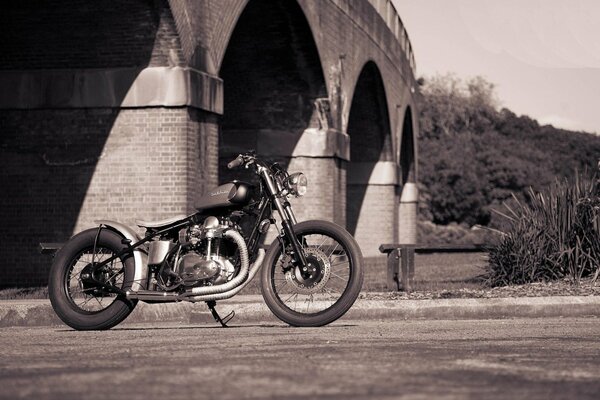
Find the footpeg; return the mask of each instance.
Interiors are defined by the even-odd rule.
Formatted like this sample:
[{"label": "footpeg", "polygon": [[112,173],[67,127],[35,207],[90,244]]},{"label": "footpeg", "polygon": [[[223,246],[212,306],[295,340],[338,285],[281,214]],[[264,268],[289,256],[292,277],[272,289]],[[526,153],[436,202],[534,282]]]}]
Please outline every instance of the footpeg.
[{"label": "footpeg", "polygon": [[235,315],[235,311],[233,310],[227,315],[223,318],[219,315],[215,308],[217,302],[213,301],[207,301],[206,303],[212,315],[216,322],[220,323],[222,327],[227,328],[227,324]]}]

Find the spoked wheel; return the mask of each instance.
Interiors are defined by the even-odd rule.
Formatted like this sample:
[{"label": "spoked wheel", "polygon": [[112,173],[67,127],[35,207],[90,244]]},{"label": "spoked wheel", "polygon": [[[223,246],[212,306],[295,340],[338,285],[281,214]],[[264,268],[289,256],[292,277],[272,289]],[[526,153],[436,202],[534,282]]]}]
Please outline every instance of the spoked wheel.
[{"label": "spoked wheel", "polygon": [[[95,249],[91,248],[85,249],[76,256],[72,262],[66,274],[65,284],[66,284],[65,290],[69,300],[73,306],[83,311],[92,313],[99,312],[108,308],[117,298],[116,294],[97,288],[90,279],[92,265],[109,259],[116,254],[110,249],[99,247]],[[123,286],[124,276],[124,263],[119,259],[114,259],[101,272],[97,273],[96,279],[101,282],[104,282],[120,288]]]},{"label": "spoked wheel", "polygon": [[135,270],[133,258],[130,254],[115,259],[96,272],[92,280],[92,265],[99,263],[119,253],[125,247],[121,242],[121,236],[109,230],[103,229],[97,239],[98,229],[90,229],[75,236],[62,248],[56,256],[50,273],[49,284],[49,295],[53,308],[62,321],[73,328],[79,330],[92,330],[109,329],[125,319],[134,308],[136,303],[126,299],[121,295],[117,295],[99,287],[95,281],[99,281],[126,290],[131,287]]},{"label": "spoked wheel", "polygon": [[263,265],[261,282],[265,301],[273,313],[284,322],[296,326],[321,326],[332,322],[341,317],[352,305],[360,292],[363,280],[362,255],[357,244],[350,234],[338,225],[325,221],[305,221],[294,226],[294,230],[304,250],[307,262],[306,266],[294,266],[288,248],[285,252],[278,240],[271,244]]}]

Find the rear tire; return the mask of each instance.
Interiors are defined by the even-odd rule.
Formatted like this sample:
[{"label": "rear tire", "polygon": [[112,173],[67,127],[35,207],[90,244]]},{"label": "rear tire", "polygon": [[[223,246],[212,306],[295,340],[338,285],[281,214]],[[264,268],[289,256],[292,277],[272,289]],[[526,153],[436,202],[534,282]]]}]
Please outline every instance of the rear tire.
[{"label": "rear tire", "polygon": [[[76,235],[67,242],[56,255],[50,271],[49,282],[49,295],[52,306],[57,315],[65,324],[77,330],[102,330],[111,328],[124,320],[135,307],[137,301],[127,300],[124,296],[106,293],[91,294],[95,291],[82,283],[80,275],[83,268],[91,263],[93,258],[97,263],[99,257],[109,258],[111,254],[116,254],[127,247],[121,243],[122,236],[106,228],[102,229],[99,234],[96,249],[96,255],[93,255],[94,243],[98,234],[98,228],[92,228]],[[113,268],[104,275],[116,286],[126,291],[132,287],[135,271],[135,264],[132,254],[127,254],[109,264]]]},{"label": "rear tire", "polygon": [[[340,226],[327,221],[314,220],[302,222],[294,226],[294,231],[305,251],[311,258],[311,263],[320,265],[310,275],[289,264],[289,257],[284,254],[282,245],[276,238],[269,248],[262,267],[261,280],[263,298],[271,311],[281,320],[293,326],[304,327],[314,327],[326,325],[338,319],[348,311],[359,295],[363,281],[363,258],[360,248],[352,236]],[[299,308],[289,301],[296,296],[301,298]],[[343,263],[343,270],[335,270]],[[314,310],[309,310],[312,304]]]}]

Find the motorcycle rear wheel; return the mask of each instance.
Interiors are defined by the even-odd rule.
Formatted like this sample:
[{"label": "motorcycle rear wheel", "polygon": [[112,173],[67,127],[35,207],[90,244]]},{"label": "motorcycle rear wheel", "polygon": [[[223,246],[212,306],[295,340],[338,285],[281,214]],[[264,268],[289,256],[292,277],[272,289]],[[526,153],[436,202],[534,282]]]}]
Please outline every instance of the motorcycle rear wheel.
[{"label": "motorcycle rear wheel", "polygon": [[[77,330],[104,330],[113,327],[124,320],[135,307],[137,302],[129,300],[121,295],[104,292],[82,281],[82,271],[93,263],[107,259],[123,250],[126,246],[121,243],[122,237],[117,233],[107,229],[102,229],[95,244],[98,228],[92,228],[77,234],[66,243],[56,255],[50,271],[49,282],[49,295],[52,306],[59,318],[67,325]],[[134,259],[130,253],[113,260],[102,274],[103,279],[125,291],[132,287],[135,271]]]},{"label": "motorcycle rear wheel", "polygon": [[314,327],[326,325],[338,319],[348,311],[359,295],[363,280],[363,258],[359,246],[351,235],[339,225],[326,221],[313,220],[300,223],[294,226],[294,231],[307,256],[307,269],[293,266],[290,258],[277,238],[270,246],[263,264],[261,276],[262,293],[267,306],[280,320],[293,326],[304,327]]}]

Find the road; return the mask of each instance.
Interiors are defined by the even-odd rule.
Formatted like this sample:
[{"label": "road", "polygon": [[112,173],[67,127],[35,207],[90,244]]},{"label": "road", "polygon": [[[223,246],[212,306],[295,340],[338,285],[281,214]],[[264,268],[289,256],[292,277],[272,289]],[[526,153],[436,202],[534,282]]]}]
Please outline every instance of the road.
[{"label": "road", "polygon": [[343,320],[323,328],[301,329],[275,324],[238,325],[227,330],[207,325],[189,326],[167,325],[122,325],[110,331],[98,332],[76,332],[63,327],[0,329],[0,398],[75,399],[209,399],[270,398],[306,399],[318,398],[372,399],[451,399],[474,398],[497,399],[580,399],[600,397],[600,318],[565,319],[447,321],[365,321]]}]

